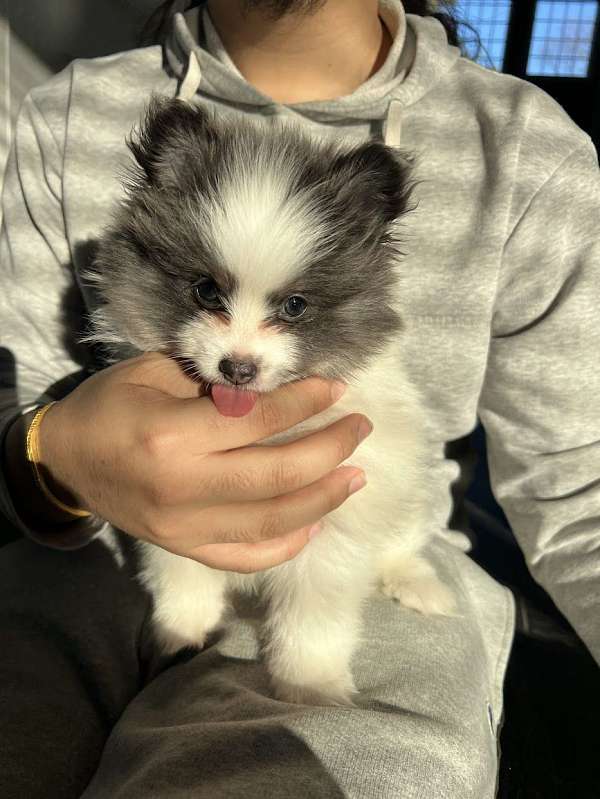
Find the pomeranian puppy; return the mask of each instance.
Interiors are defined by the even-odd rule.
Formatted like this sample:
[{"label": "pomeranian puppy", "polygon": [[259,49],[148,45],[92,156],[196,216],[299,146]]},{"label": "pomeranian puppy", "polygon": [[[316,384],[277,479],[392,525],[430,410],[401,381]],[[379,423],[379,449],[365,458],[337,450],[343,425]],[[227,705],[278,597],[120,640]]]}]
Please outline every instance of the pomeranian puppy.
[{"label": "pomeranian puppy", "polygon": [[208,633],[220,624],[233,591],[249,592],[265,598],[262,651],[277,699],[305,704],[352,705],[357,692],[349,664],[360,639],[362,603],[377,587],[400,603],[422,613],[452,615],[455,600],[421,552],[432,534],[427,521],[429,479],[426,419],[417,390],[407,377],[402,364],[402,319],[398,309],[401,262],[399,227],[415,184],[409,185],[414,157],[375,141],[365,143],[325,140],[281,120],[223,120],[183,100],[152,98],[140,127],[126,141],[135,159],[127,172],[123,195],[100,241],[96,257],[83,277],[92,283],[102,303],[90,316],[91,333],[79,340],[107,345],[113,361],[159,350],[190,363],[196,376],[210,385],[213,400],[222,413],[247,413],[259,392],[269,392],[284,383],[315,375],[347,382],[347,391],[333,407],[278,435],[262,440],[261,445],[279,444],[305,436],[353,412],[364,412],[375,425],[372,434],[355,450],[349,462],[365,470],[368,484],[325,517],[322,530],[294,559],[259,573],[243,574],[218,570],[141,541],[141,581],[154,598],[153,625],[158,644],[168,653],[186,646],[202,647]]}]

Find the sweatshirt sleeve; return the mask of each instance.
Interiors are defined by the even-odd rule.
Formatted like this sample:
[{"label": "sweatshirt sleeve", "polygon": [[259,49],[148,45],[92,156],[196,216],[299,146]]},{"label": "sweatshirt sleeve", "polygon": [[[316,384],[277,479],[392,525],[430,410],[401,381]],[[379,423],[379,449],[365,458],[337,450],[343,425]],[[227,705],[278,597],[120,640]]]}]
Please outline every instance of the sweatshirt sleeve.
[{"label": "sweatshirt sleeve", "polygon": [[[77,297],[72,275],[71,258],[62,209],[62,171],[65,122],[69,95],[69,72],[66,70],[26,96],[20,111],[5,174],[2,195],[2,226],[0,236],[0,463],[8,427],[18,415],[69,393],[88,374],[74,358],[65,322],[81,309],[81,297]],[[26,535],[46,545],[69,549],[84,545],[101,530],[102,520],[87,518],[62,525],[60,533],[30,529],[17,514],[11,500],[4,471],[0,468],[0,514]],[[43,114],[35,99],[36,92],[47,113]]]},{"label": "sweatshirt sleeve", "polygon": [[491,488],[507,517],[534,579],[546,590],[600,664],[600,174],[597,154],[591,138],[583,133],[579,145],[565,157],[535,193],[511,231],[504,250],[496,296],[486,373],[477,412],[486,432]]}]

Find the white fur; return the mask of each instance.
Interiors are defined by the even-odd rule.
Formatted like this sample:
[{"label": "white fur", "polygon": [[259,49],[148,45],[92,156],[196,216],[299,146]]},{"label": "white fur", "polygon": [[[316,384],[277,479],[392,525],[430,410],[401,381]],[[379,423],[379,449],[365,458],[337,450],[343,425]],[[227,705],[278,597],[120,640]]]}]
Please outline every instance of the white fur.
[{"label": "white fur", "polygon": [[289,430],[260,442],[265,445],[289,441],[321,428],[353,411],[365,413],[374,423],[373,433],[357,448],[348,462],[364,469],[369,483],[324,518],[324,528],[293,560],[254,575],[218,571],[142,542],[142,581],[155,598],[155,630],[163,650],[173,652],[185,644],[202,647],[207,633],[219,623],[230,589],[262,593],[270,599],[264,628],[266,642],[264,653],[276,696],[285,701],[315,704],[351,704],[356,691],[350,669],[350,659],[360,640],[362,604],[378,583],[385,594],[422,613],[451,614],[454,608],[454,598],[420,554],[432,531],[427,522],[428,475],[426,425],[418,395],[403,373],[398,344],[392,345],[368,369],[349,386],[345,394],[334,406]]},{"label": "white fur", "polygon": [[331,232],[313,206],[308,192],[297,192],[290,198],[289,191],[293,175],[299,165],[292,163],[282,163],[280,157],[273,163],[268,162],[264,150],[258,156],[249,154],[246,168],[240,168],[240,161],[236,162],[236,169],[231,171],[226,168],[220,178],[218,199],[204,200],[196,208],[198,230],[214,252],[218,253],[230,272],[244,284],[245,293],[261,295],[277,288],[298,274],[298,266],[325,256],[332,246]]},{"label": "white fur", "polygon": [[259,326],[265,315],[265,307],[261,297],[242,294],[230,303],[230,318],[227,324],[213,317],[191,321],[182,326],[177,339],[179,352],[195,361],[199,372],[208,382],[215,383],[224,382],[223,375],[219,372],[218,365],[223,358],[233,356],[246,357],[260,365],[257,377],[247,385],[248,389],[264,392],[270,391],[282,384],[282,376],[287,370],[296,368],[298,357],[295,336],[281,332],[275,332],[269,326],[260,330]]}]

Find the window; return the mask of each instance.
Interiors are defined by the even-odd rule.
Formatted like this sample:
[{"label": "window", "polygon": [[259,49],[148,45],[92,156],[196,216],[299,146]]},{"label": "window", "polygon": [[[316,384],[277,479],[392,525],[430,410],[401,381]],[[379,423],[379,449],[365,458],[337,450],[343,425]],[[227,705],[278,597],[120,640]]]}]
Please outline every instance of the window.
[{"label": "window", "polygon": [[[511,0],[458,0],[455,5],[456,16],[472,25],[480,36],[482,48],[475,61],[498,71],[502,71],[511,7]],[[465,42],[465,48],[471,58],[475,58],[477,53],[477,43],[471,31],[463,25],[459,25],[458,33],[461,40]]]},{"label": "window", "polygon": [[587,77],[595,24],[598,11],[598,0],[587,0],[583,2],[548,0],[543,2],[539,0],[537,3],[526,75],[531,76]]}]

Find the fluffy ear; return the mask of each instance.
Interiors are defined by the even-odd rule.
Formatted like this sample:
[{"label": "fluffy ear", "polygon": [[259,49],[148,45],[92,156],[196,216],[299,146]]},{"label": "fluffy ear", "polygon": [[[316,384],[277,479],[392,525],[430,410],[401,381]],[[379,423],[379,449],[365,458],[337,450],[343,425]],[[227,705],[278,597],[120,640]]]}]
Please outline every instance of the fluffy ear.
[{"label": "fluffy ear", "polygon": [[409,179],[412,174],[413,161],[408,154],[379,142],[371,141],[357,147],[350,152],[338,156],[332,163],[334,178],[339,184],[337,198],[343,201],[345,197],[362,198],[369,203],[370,210],[380,210],[382,224],[391,222],[409,210],[407,205],[415,184],[410,184]]},{"label": "fluffy ear", "polygon": [[199,149],[209,145],[215,134],[213,122],[205,110],[180,99],[162,98],[156,95],[152,95],[143,120],[138,131],[134,130],[127,140],[127,144],[150,184],[162,187],[179,186],[185,179],[192,152],[197,159]]}]

